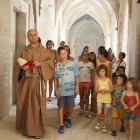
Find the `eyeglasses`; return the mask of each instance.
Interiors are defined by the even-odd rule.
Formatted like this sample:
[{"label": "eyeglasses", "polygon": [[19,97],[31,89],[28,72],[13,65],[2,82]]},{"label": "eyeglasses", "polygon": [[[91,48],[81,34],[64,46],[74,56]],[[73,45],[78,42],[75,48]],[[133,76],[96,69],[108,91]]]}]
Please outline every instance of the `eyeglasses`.
[{"label": "eyeglasses", "polygon": [[83,56],[90,56],[87,54],[83,54]]}]

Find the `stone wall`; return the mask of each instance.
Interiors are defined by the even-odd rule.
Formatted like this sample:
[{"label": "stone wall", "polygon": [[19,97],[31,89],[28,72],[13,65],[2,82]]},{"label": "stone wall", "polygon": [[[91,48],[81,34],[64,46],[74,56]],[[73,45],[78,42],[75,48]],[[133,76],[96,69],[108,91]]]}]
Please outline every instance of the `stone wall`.
[{"label": "stone wall", "polygon": [[[1,1],[0,2],[0,43],[1,41],[0,50],[0,58],[1,62],[0,77],[0,120],[7,116],[11,111],[12,106],[16,101],[16,82],[14,78],[13,71],[13,64],[15,56],[24,46],[28,44],[26,33],[27,33],[28,29],[33,28],[34,28],[33,14],[32,9],[32,0],[24,0],[26,1],[20,0],[3,0]],[[29,9],[28,5],[29,6],[31,7]]]},{"label": "stone wall", "polygon": [[10,26],[11,26],[10,13],[10,8],[11,2],[8,0],[3,0],[5,1],[1,1],[0,6],[0,39],[1,44],[0,47],[0,58],[1,62],[0,75],[0,119],[1,119],[8,115],[10,110],[9,105],[9,98],[10,80],[9,81],[10,74],[9,72],[10,68],[10,51],[9,49],[11,45],[10,36],[11,31]]},{"label": "stone wall", "polygon": [[128,44],[128,51],[129,55],[128,53],[130,59],[129,60],[129,76],[131,77],[133,76],[138,78],[139,84],[139,88],[140,86],[140,75],[139,77],[140,70],[139,72],[140,68],[140,4],[136,4],[137,0],[132,0],[132,6],[131,19],[129,21],[129,27]]}]

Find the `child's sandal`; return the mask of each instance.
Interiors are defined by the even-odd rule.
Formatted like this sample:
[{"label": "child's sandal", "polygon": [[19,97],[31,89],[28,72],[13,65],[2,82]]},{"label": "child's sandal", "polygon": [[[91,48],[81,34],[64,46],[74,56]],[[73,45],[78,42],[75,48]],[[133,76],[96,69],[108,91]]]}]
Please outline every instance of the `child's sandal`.
[{"label": "child's sandal", "polygon": [[80,110],[79,115],[83,115],[84,113],[84,111],[82,110]]},{"label": "child's sandal", "polygon": [[103,127],[102,129],[102,133],[105,134],[107,133],[106,127]]},{"label": "child's sandal", "polygon": [[85,114],[86,117],[90,116],[89,115],[88,111],[86,111]]},{"label": "child's sandal", "polygon": [[65,113],[63,116],[63,122],[66,122],[67,118],[67,115]]},{"label": "child's sandal", "polygon": [[89,115],[88,114],[88,118],[91,118],[97,115],[93,112]]},{"label": "child's sandal", "polygon": [[126,136],[129,136],[129,130],[126,130],[126,134],[125,132]]},{"label": "child's sandal", "polygon": [[100,124],[98,123],[97,123],[94,130],[97,132],[99,131]]},{"label": "child's sandal", "polygon": [[103,121],[103,115],[100,116],[100,121]]}]

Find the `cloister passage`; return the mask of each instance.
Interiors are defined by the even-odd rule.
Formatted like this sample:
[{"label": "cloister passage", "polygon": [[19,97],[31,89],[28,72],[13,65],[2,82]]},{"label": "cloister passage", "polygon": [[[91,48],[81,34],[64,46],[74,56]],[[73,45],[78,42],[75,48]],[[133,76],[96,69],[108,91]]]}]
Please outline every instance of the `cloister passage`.
[{"label": "cloister passage", "polygon": [[[0,50],[0,58],[1,62],[0,73],[0,121],[0,130],[3,123],[3,119],[10,114],[12,115],[12,123],[14,122],[15,116],[15,111],[13,106],[16,102],[16,92],[17,84],[13,72],[13,65],[15,56],[19,53],[21,49],[29,43],[27,37],[27,31],[30,29],[36,29],[42,41],[42,45],[46,45],[46,40],[54,40],[54,49],[57,49],[60,45],[60,41],[65,41],[69,46],[71,50],[71,54],[75,61],[78,61],[78,55],[80,55],[84,46],[89,46],[90,50],[95,52],[97,54],[98,46],[104,46],[108,51],[108,48],[113,48],[114,53],[118,59],[118,53],[122,51],[126,53],[126,75],[129,77],[136,77],[138,81],[140,90],[140,21],[140,5],[137,0],[0,0],[0,43],[1,41]],[[3,131],[0,131],[0,135],[0,139],[4,140],[9,138],[2,135]],[[13,126],[13,124],[6,129],[7,134],[12,132],[8,129]],[[15,135],[11,134],[11,138],[15,139]],[[75,109],[75,115],[77,113]],[[68,132],[70,134],[74,133]],[[53,110],[51,113],[53,114]],[[55,131],[54,129],[51,131]]]}]

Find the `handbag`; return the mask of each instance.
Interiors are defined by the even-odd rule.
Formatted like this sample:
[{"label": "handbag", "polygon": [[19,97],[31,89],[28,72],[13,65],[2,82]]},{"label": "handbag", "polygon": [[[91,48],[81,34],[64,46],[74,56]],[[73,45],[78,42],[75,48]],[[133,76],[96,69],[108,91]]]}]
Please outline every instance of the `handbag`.
[{"label": "handbag", "polygon": [[122,62],[123,60],[119,63],[119,64],[116,70],[112,75],[113,79],[117,76],[116,73],[118,68]]}]

